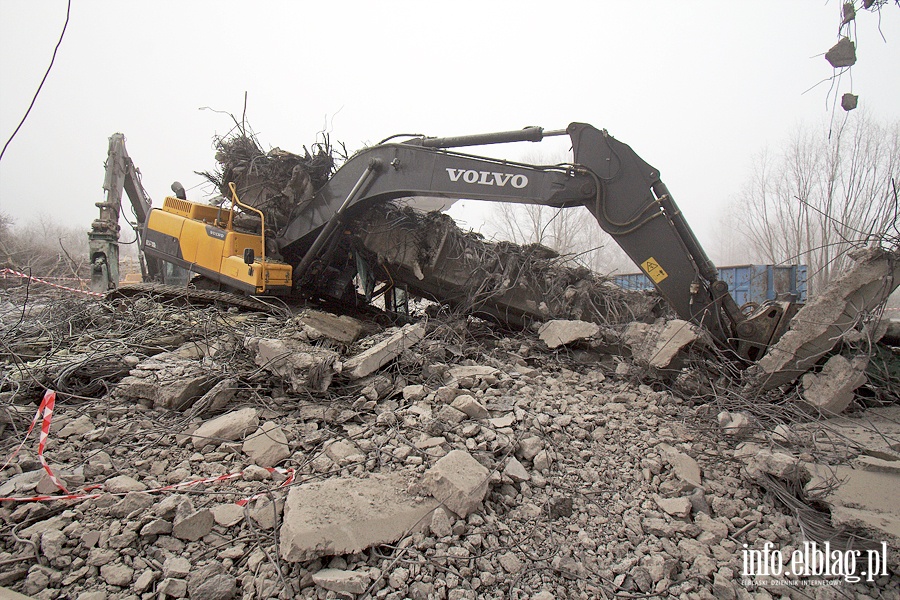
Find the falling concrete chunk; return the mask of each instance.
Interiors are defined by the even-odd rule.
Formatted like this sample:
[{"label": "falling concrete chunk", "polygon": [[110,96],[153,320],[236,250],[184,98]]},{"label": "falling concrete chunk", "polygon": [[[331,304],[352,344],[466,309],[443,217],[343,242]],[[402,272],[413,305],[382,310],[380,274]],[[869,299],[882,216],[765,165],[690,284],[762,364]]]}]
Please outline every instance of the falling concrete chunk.
[{"label": "falling concrete chunk", "polygon": [[333,351],[317,347],[295,340],[287,340],[267,338],[249,338],[244,345],[254,353],[254,362],[268,371],[283,378],[290,383],[294,391],[300,391],[307,387],[323,393],[329,387],[336,369],[339,365],[339,355]]},{"label": "falling concrete chunk", "polygon": [[345,344],[352,344],[359,338],[363,331],[363,324],[356,319],[345,315],[338,316],[330,313],[313,310],[308,310],[298,317],[303,324],[321,335]]},{"label": "falling concrete chunk", "polygon": [[541,340],[545,342],[550,349],[576,341],[589,338],[597,334],[600,329],[599,325],[589,322],[578,320],[552,320],[543,324],[538,331]]},{"label": "falling concrete chunk", "polygon": [[310,560],[327,555],[354,554],[372,546],[396,542],[409,532],[417,531],[427,526],[430,521],[430,513],[439,505],[435,500],[412,497],[407,492],[407,480],[401,473],[374,475],[366,479],[338,478],[292,487],[288,493],[280,535],[280,551],[283,559],[294,562]]},{"label": "falling concrete chunk", "polygon": [[835,355],[828,359],[820,373],[807,373],[801,378],[803,398],[809,405],[827,415],[834,415],[838,414],[847,408],[854,398],[854,391],[866,382],[865,370],[868,362],[867,357],[858,357],[852,361],[840,355]]},{"label": "falling concrete chunk", "polygon": [[846,273],[830,284],[823,293],[817,295],[799,311],[791,321],[790,328],[781,338],[751,370],[752,380],[745,391],[748,396],[758,388],[768,390],[792,382],[815,365],[822,356],[831,350],[844,334],[855,326],[862,316],[874,310],[890,295],[900,282],[900,255],[875,248],[867,248],[853,255],[855,262]]},{"label": "falling concrete chunk", "polygon": [[833,68],[839,68],[848,67],[854,65],[856,61],[855,45],[848,37],[842,37],[841,40],[825,53],[826,60],[830,63]]},{"label": "falling concrete chunk", "polygon": [[676,359],[684,348],[702,337],[700,329],[689,322],[679,319],[675,319],[668,321],[660,320],[651,325],[644,323],[632,323],[628,325],[624,334],[624,343],[631,348],[633,357],[637,361],[658,369],[671,368],[677,368]]},{"label": "falling concrete chunk", "polygon": [[472,512],[478,509],[487,493],[489,485],[489,471],[466,452],[461,450],[452,450],[425,473],[423,486],[431,495],[463,519]]},{"label": "falling concrete chunk", "polygon": [[217,445],[224,441],[233,441],[241,438],[249,431],[258,426],[258,418],[256,409],[248,407],[240,410],[231,412],[204,423],[192,433],[192,442],[195,448],[199,449],[208,444]]},{"label": "falling concrete chunk", "polygon": [[249,456],[255,464],[261,467],[273,467],[281,461],[290,456],[290,451],[286,437],[281,428],[274,422],[268,421],[263,423],[255,433],[244,441],[242,448],[243,452]]},{"label": "falling concrete chunk", "polygon": [[848,92],[842,95],[841,101],[841,105],[842,109],[848,112],[857,108],[858,104],[858,95],[853,94]]},{"label": "falling concrete chunk", "polygon": [[366,573],[330,568],[325,568],[312,575],[312,579],[315,584],[327,590],[348,594],[361,594],[366,591],[370,583],[369,577]]},{"label": "falling concrete chunk", "polygon": [[348,360],[343,365],[344,373],[350,377],[356,379],[367,376],[392,360],[424,338],[425,332],[425,326],[421,323],[405,325],[392,335]]}]

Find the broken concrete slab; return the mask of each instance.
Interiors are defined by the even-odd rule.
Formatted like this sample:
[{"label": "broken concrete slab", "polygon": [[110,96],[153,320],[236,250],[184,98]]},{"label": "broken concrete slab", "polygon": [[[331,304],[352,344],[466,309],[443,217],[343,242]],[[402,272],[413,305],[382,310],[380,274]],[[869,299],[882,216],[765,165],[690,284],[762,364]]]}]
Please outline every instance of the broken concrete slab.
[{"label": "broken concrete slab", "polygon": [[423,481],[423,487],[436,499],[463,519],[479,508],[488,491],[490,478],[490,472],[467,452],[462,450],[453,450],[437,461],[425,474]]},{"label": "broken concrete slab", "polygon": [[149,407],[176,410],[183,410],[190,407],[196,399],[202,397],[213,385],[216,380],[203,370],[199,361],[182,358],[166,353],[143,361],[116,385],[115,396],[126,401],[139,402]]},{"label": "broken concrete slab", "polygon": [[531,476],[522,464],[514,457],[510,457],[503,471],[503,474],[509,477],[513,482],[517,483],[530,480]]},{"label": "broken concrete slab", "polygon": [[631,349],[633,358],[639,363],[648,365],[656,369],[679,368],[676,359],[684,348],[702,338],[703,333],[696,325],[680,319],[665,321],[661,319],[652,324],[640,323],[630,323],[624,332],[623,341]]},{"label": "broken concrete slab", "polygon": [[482,378],[488,376],[495,375],[500,372],[497,368],[485,365],[461,365],[452,367],[447,371],[451,379],[456,380],[470,378]]},{"label": "broken concrete slab", "polygon": [[339,316],[334,314],[315,310],[307,310],[296,318],[307,327],[320,335],[345,344],[352,344],[360,337],[364,329],[363,323],[358,320],[346,315]]},{"label": "broken concrete slab", "polygon": [[335,371],[340,368],[339,356],[336,352],[291,339],[248,338],[244,344],[254,355],[254,362],[268,371],[283,378],[290,383],[294,391],[300,391],[306,387],[323,393],[330,385]]},{"label": "broken concrete slab", "polygon": [[539,329],[538,332],[540,339],[546,343],[548,347],[552,349],[576,341],[590,338],[598,333],[600,329],[599,325],[590,322],[578,320],[553,320],[545,322]]},{"label": "broken concrete slab", "polygon": [[391,361],[425,337],[425,325],[421,323],[407,324],[384,339],[346,361],[343,366],[343,372],[348,376],[355,379],[367,376]]},{"label": "broken concrete slab", "polygon": [[287,439],[280,426],[276,422],[268,421],[262,424],[253,435],[246,438],[242,446],[242,451],[249,456],[254,463],[261,467],[273,467],[291,455]]},{"label": "broken concrete slab", "polygon": [[654,499],[656,503],[665,513],[678,518],[685,518],[691,513],[692,505],[689,497],[664,498],[658,495],[654,495]]},{"label": "broken concrete slab", "polygon": [[407,478],[401,473],[392,473],[361,479],[344,477],[292,487],[288,493],[280,535],[280,550],[282,558],[292,562],[309,560],[328,555],[353,554],[375,545],[393,543],[409,533],[424,528],[430,521],[430,514],[439,504],[433,499],[418,498],[407,494]]},{"label": "broken concrete slab", "polygon": [[900,494],[900,474],[868,471],[840,465],[825,465],[811,464],[807,466],[811,474],[811,478],[805,487],[806,493],[826,503],[832,511],[833,523],[837,512],[837,522],[861,527],[870,533],[873,539],[886,540],[895,551],[900,548],[900,504],[896,501]]},{"label": "broken concrete slab", "polygon": [[232,441],[242,438],[248,431],[252,430],[258,426],[258,415],[255,408],[247,407],[221,416],[204,423],[193,432],[191,440],[194,447],[199,449],[208,444],[217,445],[224,441]]},{"label": "broken concrete slab", "polygon": [[851,361],[841,355],[837,355],[830,357],[819,373],[806,373],[801,377],[803,399],[812,407],[829,416],[838,414],[844,411],[853,400],[855,390],[866,382],[865,370],[868,363],[868,357],[857,357]]},{"label": "broken concrete slab", "polygon": [[790,328],[748,373],[752,376],[746,392],[752,394],[757,389],[768,390],[792,382],[815,365],[821,357],[831,350],[846,332],[855,327],[860,320],[879,306],[900,283],[900,255],[877,248],[867,248],[852,255],[855,261],[848,271],[834,281],[821,293],[800,309],[791,321]]},{"label": "broken concrete slab", "polygon": [[369,587],[370,579],[367,573],[331,568],[325,568],[312,575],[312,579],[315,584],[324,589],[345,594],[362,594]]}]

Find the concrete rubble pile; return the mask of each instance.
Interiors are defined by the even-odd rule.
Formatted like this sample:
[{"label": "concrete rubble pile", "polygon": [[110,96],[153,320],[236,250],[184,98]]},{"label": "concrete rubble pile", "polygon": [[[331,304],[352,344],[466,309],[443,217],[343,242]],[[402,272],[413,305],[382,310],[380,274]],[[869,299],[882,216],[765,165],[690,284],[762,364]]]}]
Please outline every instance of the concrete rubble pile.
[{"label": "concrete rubble pile", "polygon": [[[626,324],[557,318],[514,334],[473,318],[431,318],[385,328],[370,321],[308,309],[287,318],[214,307],[178,307],[149,298],[94,302],[89,323],[57,311],[64,324],[48,326],[48,311],[3,323],[4,328],[54,332],[47,355],[26,362],[6,354],[0,430],[4,460],[21,441],[43,387],[62,385],[43,457],[73,500],[0,501],[0,586],[37,598],[121,599],[344,598],[425,599],[659,597],[736,599],[809,598],[810,589],[761,578],[742,583],[743,545],[798,548],[810,530],[804,514],[772,499],[772,489],[801,489],[799,497],[816,502],[833,531],[889,544],[890,572],[870,580],[812,589],[812,598],[890,598],[900,593],[900,519],[893,501],[900,493],[900,417],[893,406],[777,427],[744,410],[712,411],[717,402],[681,396],[670,383],[709,359],[709,341],[694,327],[676,319]],[[28,442],[0,475],[0,499],[63,494],[42,466],[36,443]],[[88,361],[113,347],[126,349],[115,371],[92,370]],[[94,394],[83,394],[95,374],[105,381]],[[64,379],[51,365],[80,377]]]}]

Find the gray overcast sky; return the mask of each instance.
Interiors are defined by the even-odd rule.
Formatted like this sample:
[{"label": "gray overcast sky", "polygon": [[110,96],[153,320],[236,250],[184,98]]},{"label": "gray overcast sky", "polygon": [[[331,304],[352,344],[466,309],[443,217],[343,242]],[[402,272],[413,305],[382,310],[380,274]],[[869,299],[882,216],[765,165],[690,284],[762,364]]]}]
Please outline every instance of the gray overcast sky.
[{"label": "gray overcast sky", "polygon": [[[398,132],[450,135],[516,129],[532,124],[555,130],[577,120],[607,129],[657,168],[703,240],[708,242],[717,212],[748,177],[753,155],[766,146],[775,149],[800,122],[821,123],[831,115],[827,84],[801,94],[833,72],[820,54],[835,43],[840,2],[817,0],[725,2],[545,2],[290,2],[74,0],[69,27],[53,69],[30,116],[0,163],[0,210],[23,222],[42,213],[86,230],[102,197],[103,168],[109,135],[121,130],[151,198],[159,205],[176,178],[190,188],[202,182],[193,172],[215,168],[212,136],[226,133],[232,124],[228,116],[198,109],[207,106],[239,115],[245,90],[249,92],[248,120],[264,144],[294,151],[312,143],[324,127],[351,151]],[[0,136],[5,143],[23,114],[47,66],[65,17],[66,0],[0,0]],[[853,69],[853,89],[872,116],[884,120],[900,118],[900,11],[889,4],[882,13],[883,40],[874,15],[858,16],[859,62]],[[517,158],[534,147],[486,149],[490,154]],[[202,199],[203,187],[188,191],[190,199]]]}]

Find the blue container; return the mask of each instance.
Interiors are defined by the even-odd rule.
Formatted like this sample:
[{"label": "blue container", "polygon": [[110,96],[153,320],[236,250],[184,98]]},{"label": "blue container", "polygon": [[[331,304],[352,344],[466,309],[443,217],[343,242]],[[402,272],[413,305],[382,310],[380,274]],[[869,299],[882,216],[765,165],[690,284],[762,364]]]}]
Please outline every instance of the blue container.
[{"label": "blue container", "polygon": [[[807,300],[807,265],[739,265],[739,266],[718,267],[719,278],[728,283],[730,292],[739,307],[749,302],[761,304],[767,300],[789,300],[805,304]],[[646,290],[653,289],[653,285],[644,273],[635,273],[614,276],[614,282],[622,288],[630,290]]]}]

